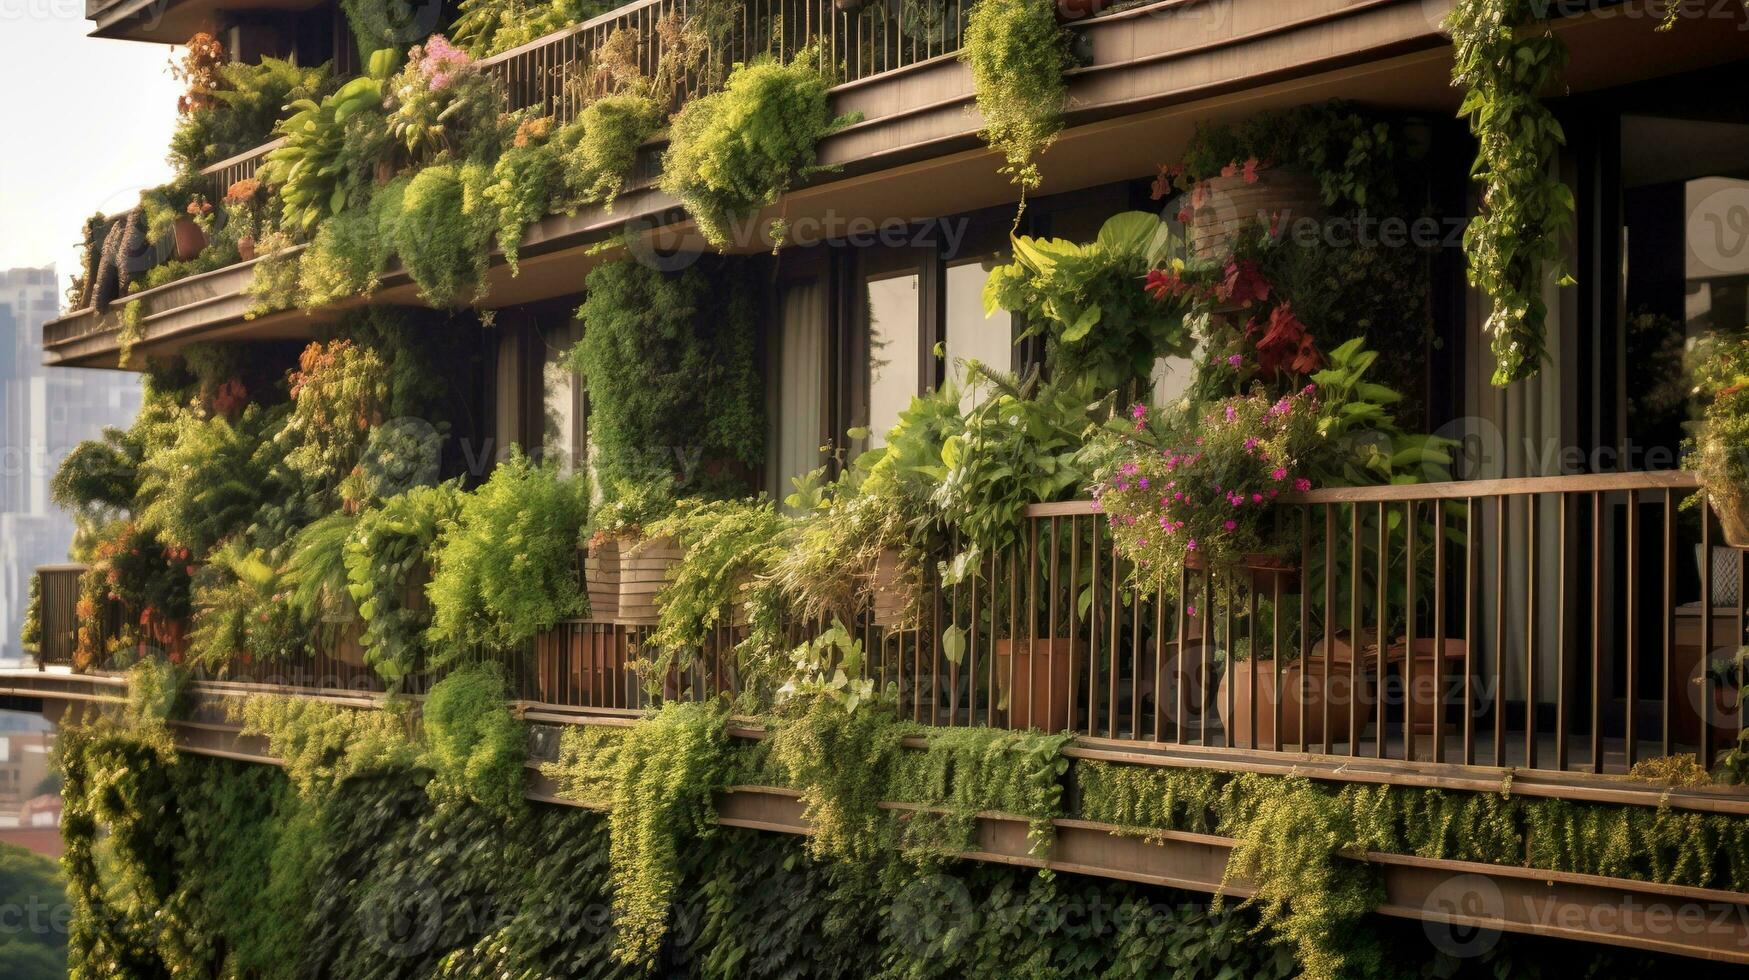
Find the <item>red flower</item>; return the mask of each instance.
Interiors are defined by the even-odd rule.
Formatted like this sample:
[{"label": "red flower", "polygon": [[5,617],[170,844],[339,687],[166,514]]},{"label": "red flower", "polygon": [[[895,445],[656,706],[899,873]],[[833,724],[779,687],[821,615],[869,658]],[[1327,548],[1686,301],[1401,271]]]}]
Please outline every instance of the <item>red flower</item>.
[{"label": "red flower", "polygon": [[1217,298],[1223,302],[1248,307],[1257,302],[1267,301],[1271,287],[1254,260],[1229,262],[1224,279],[1217,288]]},{"label": "red flower", "polygon": [[1266,326],[1254,319],[1248,324],[1246,332],[1248,338],[1254,338],[1261,374],[1277,378],[1284,370],[1297,375],[1308,375],[1323,367],[1323,359],[1315,344],[1315,340],[1303,323],[1295,316],[1289,303],[1284,302],[1274,307]]}]

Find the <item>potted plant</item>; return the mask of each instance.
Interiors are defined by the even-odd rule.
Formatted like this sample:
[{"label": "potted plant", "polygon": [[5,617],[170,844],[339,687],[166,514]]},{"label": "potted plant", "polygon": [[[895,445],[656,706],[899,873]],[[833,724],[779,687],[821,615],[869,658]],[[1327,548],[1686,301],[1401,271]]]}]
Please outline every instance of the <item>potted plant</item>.
[{"label": "potted plant", "polygon": [[1734,548],[1749,549],[1749,455],[1743,451],[1749,444],[1749,338],[1730,339],[1710,338],[1698,349],[1694,368],[1695,392],[1703,401],[1702,417],[1694,428],[1684,466],[1697,474],[1704,491],[1690,498],[1685,505],[1696,505],[1704,498],[1718,516],[1727,543]]},{"label": "potted plant", "polygon": [[[1067,623],[1059,621],[1053,635],[1044,602],[1018,624],[996,611],[1014,607],[1008,596],[1010,575],[985,574],[986,567],[1002,561],[1021,562],[1029,505],[1064,500],[1076,495],[1087,474],[1080,460],[1085,438],[1097,418],[1111,413],[1110,399],[1096,397],[1093,379],[1084,376],[1040,385],[1036,373],[1019,380],[975,364],[970,374],[975,385],[991,389],[966,415],[963,431],[946,438],[940,456],[947,469],[936,498],[949,525],[956,528],[966,546],[940,567],[944,587],[987,577],[982,590],[988,598],[979,611],[979,635],[994,637],[996,698],[1013,725],[1052,730],[1066,729],[1086,647],[1083,638],[1069,634]],[[967,630],[956,624],[943,634],[950,661],[964,653]],[[1063,602],[1075,601],[1080,583],[1062,581]]]},{"label": "potted plant", "polygon": [[1355,744],[1374,716],[1376,703],[1376,675],[1364,662],[1360,671],[1353,670],[1351,646],[1340,640],[1326,651],[1320,643],[1309,658],[1302,657],[1297,626],[1300,618],[1299,597],[1282,598],[1281,622],[1297,624],[1295,628],[1285,629],[1278,645],[1273,635],[1276,612],[1274,599],[1258,598],[1257,617],[1240,616],[1240,627],[1247,632],[1217,654],[1225,660],[1216,695],[1216,709],[1230,745],[1242,748],[1272,748],[1277,742],[1276,714],[1281,718],[1280,744],[1309,748],[1326,740],[1325,716],[1331,720],[1330,739]]},{"label": "potted plant", "polygon": [[671,538],[656,540],[646,539],[645,528],[658,522],[675,508],[674,481],[665,474],[653,474],[643,479],[617,480],[610,488],[609,499],[597,509],[587,534],[582,570],[590,601],[590,616],[593,621],[646,625],[657,621],[656,598],[670,568],[682,557]]}]

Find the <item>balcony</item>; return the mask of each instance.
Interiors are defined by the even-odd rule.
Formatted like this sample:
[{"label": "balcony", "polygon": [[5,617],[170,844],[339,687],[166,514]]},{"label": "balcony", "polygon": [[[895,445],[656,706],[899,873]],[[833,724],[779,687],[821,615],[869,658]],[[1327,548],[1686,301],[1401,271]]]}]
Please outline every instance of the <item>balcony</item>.
[{"label": "balcony", "polygon": [[[168,44],[181,44],[196,32],[215,30],[224,14],[237,11],[240,5],[209,0],[85,0],[85,18],[92,22],[90,36]],[[305,12],[324,5],[325,0],[252,0],[241,7],[253,12],[278,13]]]},{"label": "balcony", "polygon": [[[930,729],[975,726],[1072,731],[1072,762],[1301,776],[1333,784],[1379,785],[1595,804],[1749,816],[1749,795],[1731,785],[1674,785],[1635,764],[1683,755],[1709,766],[1744,726],[1734,698],[1713,690],[1701,663],[1731,656],[1745,639],[1744,553],[1717,547],[1710,517],[1689,529],[1676,508],[1696,486],[1688,474],[1655,472],[1313,491],[1295,496],[1282,521],[1298,560],[1263,564],[1215,583],[1207,572],[1187,572],[1178,601],[1131,593],[1090,501],[1033,506],[1021,544],[987,558],[979,576],[959,586],[925,585],[922,627],[885,626],[879,609],[865,610],[853,628],[869,653],[864,676],[898,687],[900,716]],[[1739,893],[1378,852],[1355,856],[1383,876],[1384,915],[1427,919],[1456,880],[1489,882],[1498,907],[1434,920],[1749,963]],[[625,725],[655,703],[634,663],[651,631],[643,624],[564,622],[519,650],[502,652],[519,715],[533,726],[537,756],[568,725]],[[1078,818],[1059,819],[1050,857],[1034,855],[1024,819],[993,813],[979,816],[980,859],[1213,892],[1247,893],[1223,873],[1233,841],[1204,833],[1113,837],[1116,826]],[[352,652],[326,648],[295,661],[254,665],[198,681],[195,713],[176,732],[183,751],[261,762],[273,759],[262,738],[240,734],[225,705],[254,694],[277,692],[369,709],[383,705],[385,686]],[[34,700],[53,716],[121,701],[127,679],[97,663],[73,673],[79,566],[42,568],[43,628],[40,669],[0,676],[0,693]],[[687,652],[663,686],[665,699],[708,700],[739,691],[733,649],[740,627],[722,627],[705,647]],[[796,792],[775,787],[735,786],[718,796],[716,818],[722,825],[807,834],[809,823]],[[1681,932],[1592,929],[1597,911],[1662,901],[1700,903],[1735,925]],[[547,777],[530,774],[530,798],[564,803]],[[399,693],[419,698],[439,677],[429,672],[408,678]],[[731,726],[735,738],[760,738],[756,721]],[[957,628],[967,640],[953,655],[945,636]],[[803,639],[822,624],[794,624]]]},{"label": "balcony", "polygon": [[[1287,544],[1300,558],[1218,581],[1207,571],[1188,572],[1177,602],[1134,593],[1091,501],[1033,506],[1023,545],[985,558],[980,574],[961,585],[928,584],[919,604],[928,627],[896,626],[878,610],[866,610],[853,629],[869,651],[868,678],[898,685],[902,715],[921,724],[1074,731],[1089,746],[1134,750],[1189,764],[1250,766],[1488,790],[1512,773],[1515,792],[1648,793],[1622,781],[1640,761],[1685,755],[1710,768],[1743,728],[1743,716],[1705,670],[1744,647],[1749,593],[1740,587],[1745,553],[1725,548],[1711,525],[1690,527],[1678,507],[1698,486],[1688,473],[1650,472],[1325,490],[1296,495],[1284,523],[1299,529]],[[615,621],[564,622],[506,658],[520,699],[543,710],[637,712],[654,703],[632,663],[652,628]],[[293,662],[258,664],[214,681],[381,694],[382,681],[344,650],[325,649]],[[667,682],[666,697],[703,700],[741,692],[731,651],[741,632],[725,626]],[[70,666],[75,645],[78,565],[42,568],[43,666]],[[439,678],[423,673],[409,682],[416,693]],[[818,633],[819,623],[794,625],[798,637]],[[961,651],[943,639],[957,630],[966,638]],[[1736,791],[1697,791],[1749,803]],[[1713,595],[1709,616],[1698,598]]]},{"label": "balcony", "polygon": [[[1294,5],[1160,0],[1072,25],[1084,65],[1070,73],[1070,128],[1046,156],[1044,193],[1057,193],[1150,174],[1205,119],[1335,97],[1364,98],[1377,91],[1375,78],[1351,70],[1387,55],[1399,103],[1444,115],[1456,106],[1444,40],[1422,3],[1360,4],[1329,0]],[[818,147],[819,161],[837,169],[792,192],[762,218],[783,214],[793,223],[924,219],[1013,204],[1014,192],[981,142],[970,73],[956,57],[968,0],[953,0],[939,29],[907,35],[909,24],[896,14],[871,33],[869,18],[839,14],[827,0],[792,1],[783,7],[785,34],[768,42],[744,30],[727,60],[748,60],[767,51],[784,57],[816,38],[842,66],[843,80],[831,91],[833,113],[860,113],[863,120],[829,136]],[[641,172],[610,211],[596,206],[544,219],[524,235],[521,276],[514,278],[496,256],[483,307],[498,308],[569,294],[594,261],[588,248],[632,228],[682,241],[689,227],[677,203],[654,187],[664,143],[658,138],[642,148]],[[485,67],[504,83],[508,109],[535,107],[563,122],[579,108],[569,85],[612,31],[629,26],[638,33],[641,63],[653,64],[658,48],[652,25],[676,0],[648,0],[485,60]],[[274,336],[312,331],[336,311],[295,312],[244,322],[246,268],[216,271],[194,295],[173,291],[140,293],[144,352],[169,354],[196,336]],[[73,311],[44,329],[48,364],[116,367],[118,322],[88,309]],[[256,172],[270,144],[208,168],[209,196]],[[391,267],[375,302],[415,303],[415,289]],[[770,3],[749,5],[749,16],[769,17],[780,11]]]}]

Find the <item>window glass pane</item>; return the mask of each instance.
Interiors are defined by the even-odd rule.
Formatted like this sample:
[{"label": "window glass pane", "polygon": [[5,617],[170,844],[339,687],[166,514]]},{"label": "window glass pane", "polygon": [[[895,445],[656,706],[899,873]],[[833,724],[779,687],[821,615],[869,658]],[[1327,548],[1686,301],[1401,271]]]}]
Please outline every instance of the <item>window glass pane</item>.
[{"label": "window glass pane", "polygon": [[961,407],[970,407],[973,399],[966,383],[966,373],[962,362],[976,360],[1002,371],[1010,371],[1013,361],[1013,327],[1011,314],[999,309],[986,318],[983,306],[982,291],[993,261],[962,263],[947,269],[945,290],[946,306],[945,350],[948,375],[961,391]]},{"label": "window glass pane", "polygon": [[866,285],[867,312],[870,326],[869,347],[869,445],[874,448],[884,444],[885,433],[897,422],[899,414],[919,392],[919,276],[914,273],[890,278],[868,281]]},{"label": "window glass pane", "polygon": [[585,455],[583,404],[583,379],[565,363],[565,357],[581,337],[582,323],[574,320],[559,328],[544,333],[545,355],[542,370],[542,451],[544,459],[556,460],[562,473],[568,475],[580,468]]},{"label": "window glass pane", "polygon": [[1677,467],[1687,410],[1688,385],[1683,362],[1685,350],[1709,331],[1737,332],[1749,323],[1749,124],[1625,115],[1622,121],[1623,290],[1619,308],[1625,316],[1627,372],[1624,410],[1631,451],[1624,468],[1665,469]]}]

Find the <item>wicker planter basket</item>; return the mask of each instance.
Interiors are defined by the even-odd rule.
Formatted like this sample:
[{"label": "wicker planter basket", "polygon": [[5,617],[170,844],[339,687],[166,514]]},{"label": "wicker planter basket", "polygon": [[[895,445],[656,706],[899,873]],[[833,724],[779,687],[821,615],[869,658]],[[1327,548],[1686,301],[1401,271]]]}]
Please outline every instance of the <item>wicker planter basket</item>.
[{"label": "wicker planter basket", "polygon": [[659,537],[620,547],[618,608],[616,621],[628,625],[654,625],[658,618],[657,595],[669,579],[669,571],[684,558],[684,551],[671,537]]},{"label": "wicker planter basket", "polygon": [[1242,175],[1212,178],[1201,184],[1200,206],[1194,207],[1188,232],[1192,256],[1203,259],[1221,259],[1231,254],[1239,234],[1248,227],[1260,224],[1266,227],[1277,221],[1284,230],[1295,220],[1322,217],[1320,186],[1314,178],[1290,168],[1264,170],[1257,174],[1256,183],[1248,183]]},{"label": "wicker planter basket", "polygon": [[620,585],[621,543],[618,539],[604,538],[589,545],[582,557],[583,576],[590,606],[589,621],[605,623],[616,623],[619,613]]}]

